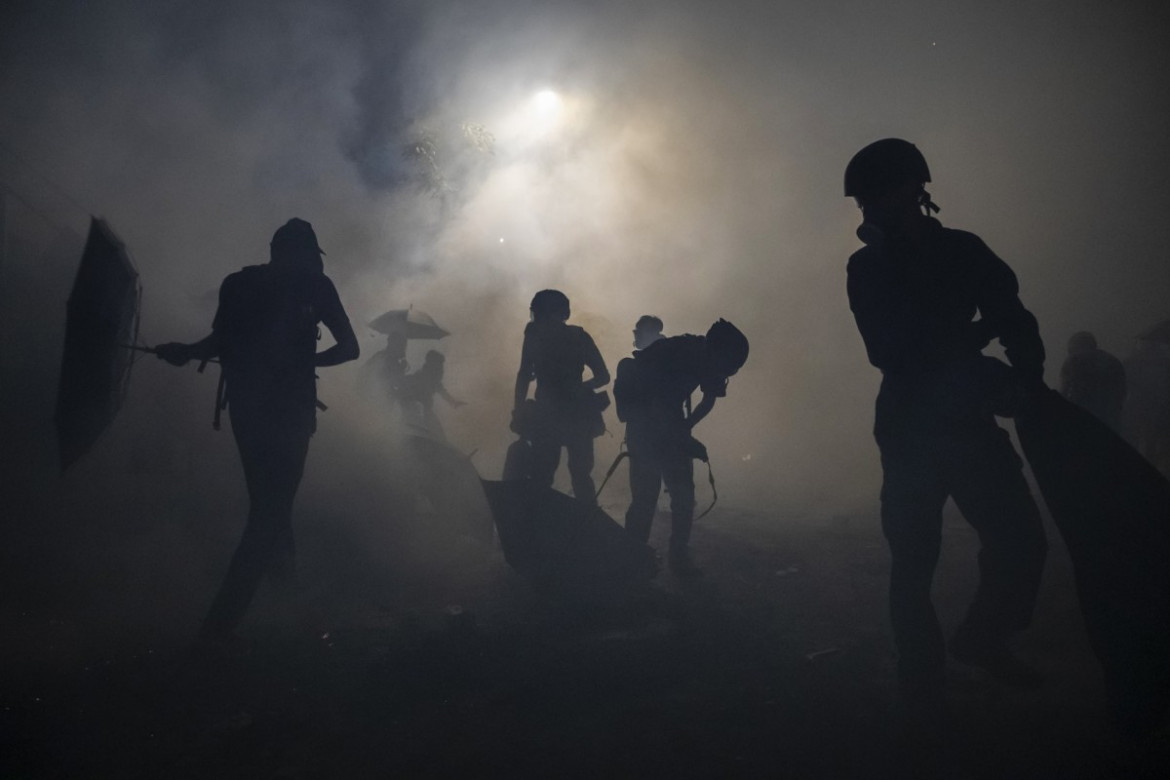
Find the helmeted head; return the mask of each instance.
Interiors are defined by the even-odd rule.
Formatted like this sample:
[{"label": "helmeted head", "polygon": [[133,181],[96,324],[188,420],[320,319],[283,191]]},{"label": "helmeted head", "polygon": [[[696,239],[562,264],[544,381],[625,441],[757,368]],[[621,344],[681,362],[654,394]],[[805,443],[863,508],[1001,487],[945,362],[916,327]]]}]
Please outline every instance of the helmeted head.
[{"label": "helmeted head", "polygon": [[857,234],[865,243],[876,243],[887,233],[896,232],[898,228],[919,214],[940,211],[924,188],[932,179],[925,159],[915,145],[902,139],[888,138],[871,143],[855,154],[846,167],[844,179],[845,197],[854,197],[863,212],[865,222]]},{"label": "helmeted head", "polygon": [[643,315],[637,322],[633,331],[634,339],[634,345],[636,349],[643,349],[663,337],[662,333],[664,326],[661,319],[652,315]]},{"label": "helmeted head", "polygon": [[323,262],[321,258],[325,254],[318,244],[316,235],[310,223],[297,217],[288,221],[275,232],[270,243],[270,264],[291,271],[323,273]]},{"label": "helmeted head", "polygon": [[546,321],[566,321],[570,315],[570,302],[567,296],[558,290],[552,289],[547,289],[536,293],[531,302],[530,309],[533,321],[541,322]]},{"label": "helmeted head", "polygon": [[733,376],[746,362],[749,351],[749,345],[746,336],[734,325],[724,319],[720,319],[708,329],[705,337],[707,352],[716,373],[723,378]]},{"label": "helmeted head", "polygon": [[426,364],[442,366],[445,362],[445,358],[444,354],[436,350],[430,350],[426,353],[424,361]]},{"label": "helmeted head", "polygon": [[1097,342],[1093,334],[1087,331],[1083,331],[1075,333],[1071,336],[1068,342],[1068,353],[1071,355],[1092,351],[1097,349]]}]

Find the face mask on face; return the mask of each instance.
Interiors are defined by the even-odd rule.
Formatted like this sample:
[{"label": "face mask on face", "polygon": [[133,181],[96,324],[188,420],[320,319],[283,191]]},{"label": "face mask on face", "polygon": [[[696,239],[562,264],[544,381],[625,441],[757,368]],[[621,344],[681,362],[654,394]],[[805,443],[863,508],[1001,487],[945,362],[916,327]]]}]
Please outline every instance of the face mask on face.
[{"label": "face mask on face", "polygon": [[[897,234],[905,222],[905,215],[902,210],[887,204],[873,204],[862,207],[863,223],[856,230],[858,238],[864,243],[871,246],[880,245],[891,236]],[[929,194],[923,188],[917,196],[917,205],[923,215],[928,216],[941,210],[931,199]]]},{"label": "face mask on face", "polygon": [[857,229],[856,233],[859,239],[867,245],[872,246],[882,245],[888,236],[895,233],[899,221],[895,212],[887,206],[871,205],[862,208],[863,222]]}]

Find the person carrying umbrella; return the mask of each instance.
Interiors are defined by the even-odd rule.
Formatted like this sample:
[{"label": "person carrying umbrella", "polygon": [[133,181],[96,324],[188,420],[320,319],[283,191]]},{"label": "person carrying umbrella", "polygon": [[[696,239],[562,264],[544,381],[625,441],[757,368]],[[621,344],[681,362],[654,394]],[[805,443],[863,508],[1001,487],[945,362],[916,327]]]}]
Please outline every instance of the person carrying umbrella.
[{"label": "person carrying umbrella", "polygon": [[[294,218],[278,229],[271,240],[269,264],[249,266],[225,278],[219,291],[219,303],[210,335],[195,344],[169,343],[156,347],[159,358],[177,366],[218,357],[222,364],[226,404],[244,469],[250,502],[247,524],[226,575],[201,628],[200,639],[214,645],[229,643],[266,573],[277,584],[291,586],[293,575],[292,506],[316,423],[315,369],[354,360],[359,356],[359,344],[332,281],[325,275],[320,246],[310,223]],[[327,327],[337,344],[321,352],[316,352],[319,322]]]},{"label": "person carrying umbrella", "polygon": [[931,602],[931,582],[940,550],[943,505],[950,496],[980,537],[980,583],[966,617],[950,643],[951,654],[964,663],[981,667],[1002,681],[1026,687],[1040,683],[1037,672],[1014,655],[1007,644],[1011,636],[1029,625],[1037,596],[1047,545],[1039,514],[1006,431],[999,427],[980,388],[989,359],[980,354],[993,336],[998,337],[1025,392],[1042,392],[1044,349],[1034,316],[1020,303],[1016,274],[975,235],[943,227],[929,213],[938,210],[923,187],[931,178],[925,159],[913,143],[889,138],[866,146],[852,158],[845,171],[845,196],[855,198],[864,218],[857,235],[866,245],[851,256],[847,265],[849,302],[871,363],[882,371],[874,431],[882,462],[881,522],[891,552],[890,611],[898,654],[898,677],[905,693],[941,697],[945,664],[945,641]]}]

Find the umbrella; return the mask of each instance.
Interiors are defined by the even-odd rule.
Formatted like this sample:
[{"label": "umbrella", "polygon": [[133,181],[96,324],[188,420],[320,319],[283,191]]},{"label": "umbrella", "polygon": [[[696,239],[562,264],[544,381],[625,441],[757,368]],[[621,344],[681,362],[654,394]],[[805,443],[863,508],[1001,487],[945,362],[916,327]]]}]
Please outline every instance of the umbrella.
[{"label": "umbrella", "polygon": [[652,548],[635,540],[600,508],[525,479],[512,481],[482,481],[483,488],[490,506],[506,561],[519,573],[544,589],[579,598],[591,598],[613,594],[647,584],[657,571],[657,565]]},{"label": "umbrella", "polygon": [[1155,325],[1142,332],[1138,337],[1141,340],[1170,344],[1170,320],[1166,320]]},{"label": "umbrella", "polygon": [[407,440],[412,456],[411,463],[413,481],[418,490],[429,499],[443,522],[454,531],[460,531],[480,541],[491,542],[493,533],[493,523],[490,511],[480,486],[479,477],[470,459],[445,442],[430,435],[409,434]]},{"label": "umbrella", "polygon": [[1015,422],[1021,446],[1073,562],[1078,596],[1090,643],[1101,664],[1115,717],[1126,730],[1140,731],[1157,725],[1170,706],[1170,577],[1170,483],[1132,447],[1096,417],[1048,389]]},{"label": "umbrella", "polygon": [[421,311],[411,308],[404,310],[390,310],[369,323],[369,327],[380,333],[389,334],[396,332],[404,332],[407,339],[441,339],[450,333],[437,325],[432,317]]},{"label": "umbrella", "polygon": [[60,466],[63,472],[87,451],[110,423],[120,408],[127,388],[134,352],[125,346],[136,342],[141,291],[137,272],[122,243],[103,220],[92,218],[88,236],[68,303],[64,348],[59,381],[55,421],[58,435]]}]

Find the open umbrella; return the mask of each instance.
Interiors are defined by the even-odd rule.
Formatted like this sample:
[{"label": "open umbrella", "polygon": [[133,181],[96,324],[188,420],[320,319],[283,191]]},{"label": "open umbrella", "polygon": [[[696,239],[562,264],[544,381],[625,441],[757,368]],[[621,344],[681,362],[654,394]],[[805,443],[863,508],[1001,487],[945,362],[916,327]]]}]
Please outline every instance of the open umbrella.
[{"label": "open umbrella", "polygon": [[119,410],[124,398],[135,353],[125,346],[136,343],[141,293],[137,272],[122,243],[102,219],[92,218],[88,236],[68,303],[65,337],[55,417],[58,436],[60,467],[63,472],[87,451],[106,428]]},{"label": "open umbrella", "polygon": [[657,563],[650,547],[635,540],[599,507],[524,479],[512,481],[482,481],[483,488],[488,500],[506,560],[512,568],[542,589],[581,599],[604,597],[646,585],[657,572]]},{"label": "open umbrella", "polygon": [[432,317],[421,311],[410,308],[405,310],[390,310],[369,323],[369,327],[380,333],[387,334],[402,332],[407,339],[441,339],[450,333],[437,325]]},{"label": "open umbrella", "polygon": [[1055,390],[1045,390],[1015,423],[1021,446],[1073,562],[1079,599],[1089,640],[1102,666],[1115,717],[1126,730],[1140,731],[1157,725],[1170,709],[1170,556],[1170,483],[1132,447],[1095,416],[1063,398]]}]

